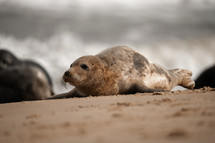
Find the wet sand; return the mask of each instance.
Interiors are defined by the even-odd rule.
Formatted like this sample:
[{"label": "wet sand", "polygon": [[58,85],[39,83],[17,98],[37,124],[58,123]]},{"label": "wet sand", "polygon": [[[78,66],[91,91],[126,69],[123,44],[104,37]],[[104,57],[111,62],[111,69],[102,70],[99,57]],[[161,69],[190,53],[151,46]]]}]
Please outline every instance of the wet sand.
[{"label": "wet sand", "polygon": [[15,103],[1,104],[0,107],[0,142],[15,143],[25,143],[30,142],[34,143],[38,142],[43,143],[50,142],[55,143],[64,142],[87,143],[85,142],[99,143],[103,143],[118,142],[116,143],[145,142],[149,143],[154,142],[164,142],[162,143],[174,142],[213,143],[215,140],[215,89],[211,88],[205,88],[197,90],[192,90],[145,94],[139,93],[132,95],[102,96],[98,97],[76,98],[52,100],[35,101],[31,101]]}]

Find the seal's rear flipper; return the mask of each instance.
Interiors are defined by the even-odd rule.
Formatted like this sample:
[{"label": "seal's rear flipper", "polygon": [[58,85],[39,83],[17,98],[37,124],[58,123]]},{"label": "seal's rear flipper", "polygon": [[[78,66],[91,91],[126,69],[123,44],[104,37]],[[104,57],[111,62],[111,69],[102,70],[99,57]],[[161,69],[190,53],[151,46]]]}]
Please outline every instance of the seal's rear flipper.
[{"label": "seal's rear flipper", "polygon": [[193,89],[195,85],[195,82],[191,79],[192,73],[191,71],[183,69],[175,69],[171,70],[168,70],[174,73],[177,77],[178,79],[178,85],[182,86],[189,89]]}]

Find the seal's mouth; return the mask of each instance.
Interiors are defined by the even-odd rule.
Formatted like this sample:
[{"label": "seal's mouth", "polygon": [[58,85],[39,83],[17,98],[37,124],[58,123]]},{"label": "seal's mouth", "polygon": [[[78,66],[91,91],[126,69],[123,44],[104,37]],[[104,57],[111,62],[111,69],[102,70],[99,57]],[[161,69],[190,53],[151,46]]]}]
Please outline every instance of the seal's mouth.
[{"label": "seal's mouth", "polygon": [[72,82],[73,81],[69,78],[63,78],[62,82],[63,81],[65,83],[67,83],[71,84]]},{"label": "seal's mouth", "polygon": [[75,86],[73,82],[68,82],[69,84]]},{"label": "seal's mouth", "polygon": [[67,82],[68,83],[73,86],[75,86],[80,82],[81,78],[81,76],[80,76],[74,72],[72,72],[68,70],[64,73],[64,74],[62,78],[64,83],[63,84],[64,86]]},{"label": "seal's mouth", "polygon": [[66,84],[67,86],[67,83],[71,85],[76,86],[73,84],[75,83],[71,81],[73,80],[66,78],[65,80],[64,76],[61,81],[61,83],[67,90]]},{"label": "seal's mouth", "polygon": [[70,76],[71,77],[65,76],[63,76],[63,78],[61,82],[63,86],[67,84],[65,83],[69,83],[69,84],[74,86],[74,79]]}]

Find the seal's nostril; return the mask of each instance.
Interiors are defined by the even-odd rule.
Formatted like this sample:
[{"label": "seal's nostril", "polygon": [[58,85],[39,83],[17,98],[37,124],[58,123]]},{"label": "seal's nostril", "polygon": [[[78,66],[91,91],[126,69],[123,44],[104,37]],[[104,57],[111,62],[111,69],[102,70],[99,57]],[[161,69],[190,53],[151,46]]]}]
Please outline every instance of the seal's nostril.
[{"label": "seal's nostril", "polygon": [[67,70],[64,74],[66,75],[64,76],[69,76],[70,72],[68,71]]}]

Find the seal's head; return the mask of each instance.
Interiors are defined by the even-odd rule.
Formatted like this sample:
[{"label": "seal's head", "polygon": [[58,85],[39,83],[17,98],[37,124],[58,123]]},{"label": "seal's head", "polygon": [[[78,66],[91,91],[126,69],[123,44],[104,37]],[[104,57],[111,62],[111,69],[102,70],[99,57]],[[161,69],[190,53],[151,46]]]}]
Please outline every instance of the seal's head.
[{"label": "seal's head", "polygon": [[[70,84],[74,86],[80,91],[88,95],[103,95],[106,93],[109,93],[109,91],[107,92],[107,87],[114,86],[116,82],[115,81],[117,75],[116,75],[106,67],[105,63],[98,57],[96,56],[85,56],[80,58],[73,62],[68,70],[64,73],[63,77],[63,81]],[[117,91],[113,90],[112,90],[113,94]]]},{"label": "seal's head", "polygon": [[1,70],[10,66],[15,65],[19,63],[21,62],[16,57],[16,56],[12,54],[12,53],[7,50],[3,49],[0,49],[0,70]]},{"label": "seal's head", "polygon": [[68,82],[70,84],[74,86],[79,87],[86,83],[94,83],[101,78],[104,70],[104,66],[103,64],[98,57],[94,56],[85,56],[83,57],[82,57],[73,62],[68,70],[64,73],[63,78],[64,82]]}]

